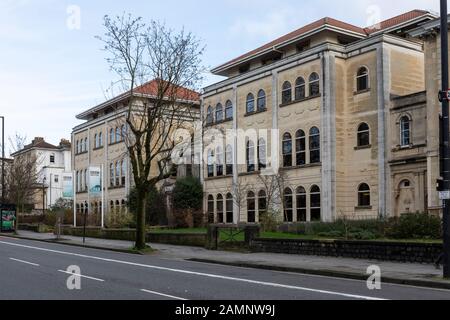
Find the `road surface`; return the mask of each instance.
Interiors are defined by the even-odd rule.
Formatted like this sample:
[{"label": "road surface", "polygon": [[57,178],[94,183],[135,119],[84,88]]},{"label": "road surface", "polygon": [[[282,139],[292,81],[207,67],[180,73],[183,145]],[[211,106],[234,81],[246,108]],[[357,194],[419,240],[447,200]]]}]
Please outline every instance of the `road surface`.
[{"label": "road surface", "polygon": [[[25,299],[42,300],[177,300],[259,300],[263,301],[284,300],[391,300],[403,299],[422,300],[450,299],[450,291],[388,284],[382,284],[382,289],[373,291],[367,288],[366,282],[326,277],[198,263],[173,259],[165,259],[156,255],[144,256],[67,246],[56,244],[0,237],[0,299],[5,300]],[[80,280],[81,290],[69,290],[67,284],[69,277],[73,285]],[[67,272],[70,266],[78,266],[81,272],[79,277]]]}]

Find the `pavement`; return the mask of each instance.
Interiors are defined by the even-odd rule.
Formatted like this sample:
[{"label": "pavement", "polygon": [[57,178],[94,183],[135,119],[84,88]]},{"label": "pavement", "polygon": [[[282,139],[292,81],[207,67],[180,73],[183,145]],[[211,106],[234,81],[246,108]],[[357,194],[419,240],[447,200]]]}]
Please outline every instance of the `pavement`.
[{"label": "pavement", "polygon": [[[197,247],[176,246],[159,244],[150,244],[157,252],[149,256],[153,259],[159,259],[181,264],[191,263],[228,270],[253,270],[250,272],[281,272],[285,274],[297,273],[305,277],[323,277],[323,279],[334,279],[338,278],[342,281],[358,280],[365,288],[368,277],[367,270],[370,266],[380,267],[383,284],[404,285],[450,290],[450,281],[442,280],[442,271],[436,269],[433,265],[423,264],[412,264],[343,258],[323,257],[262,253],[241,253],[221,251],[211,251]],[[67,245],[75,247],[85,247],[82,249],[98,249],[125,254],[129,253],[133,243],[128,241],[97,239],[87,238],[84,246],[81,237],[63,236],[64,240],[58,242],[59,245]],[[22,240],[31,240],[53,245],[55,238],[54,234],[40,234],[21,230],[18,236]]]}]

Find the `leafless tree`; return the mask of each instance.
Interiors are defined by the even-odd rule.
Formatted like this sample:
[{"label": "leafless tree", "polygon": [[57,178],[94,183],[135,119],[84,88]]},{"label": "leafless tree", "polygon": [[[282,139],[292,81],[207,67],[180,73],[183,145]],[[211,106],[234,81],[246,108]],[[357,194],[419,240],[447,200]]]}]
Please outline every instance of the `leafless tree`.
[{"label": "leafless tree", "polygon": [[270,215],[270,218],[276,220],[283,206],[283,197],[285,186],[285,176],[283,172],[277,172],[279,173],[267,174],[259,174],[258,177],[259,180],[263,186],[267,198],[267,214]]},{"label": "leafless tree", "polygon": [[[7,198],[10,202],[15,204],[19,212],[24,210],[24,205],[34,197],[38,189],[39,172],[37,172],[38,160],[39,162],[37,155],[31,152],[25,152],[27,153],[18,154],[14,157],[14,161],[10,165],[6,174]],[[26,138],[16,134],[14,138],[9,138],[13,154],[24,149]]]},{"label": "leafless tree", "polygon": [[153,21],[146,25],[141,18],[134,18],[126,14],[114,18],[104,16],[105,35],[99,38],[104,44],[104,49],[110,55],[107,59],[110,67],[119,77],[118,82],[130,97],[125,108],[125,121],[127,125],[126,142],[134,184],[137,192],[138,205],[136,214],[137,220],[136,249],[146,249],[145,236],[145,216],[148,192],[161,181],[169,177],[171,169],[171,154],[178,142],[173,135],[179,129],[188,127],[197,116],[193,111],[198,96],[193,92],[199,88],[204,70],[201,63],[203,48],[195,36],[184,31],[174,32],[163,24]]}]

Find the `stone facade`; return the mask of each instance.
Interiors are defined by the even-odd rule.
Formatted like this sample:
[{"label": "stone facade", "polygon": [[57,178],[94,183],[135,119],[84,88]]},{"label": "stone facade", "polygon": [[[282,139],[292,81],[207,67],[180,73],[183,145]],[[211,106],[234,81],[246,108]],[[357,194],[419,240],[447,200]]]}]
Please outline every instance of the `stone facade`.
[{"label": "stone facade", "polygon": [[[307,26],[213,70],[216,74],[227,76],[226,80],[205,88],[202,98],[202,108],[205,125],[204,155],[206,160],[203,172],[205,191],[205,213],[211,222],[246,223],[259,222],[260,214],[268,208],[278,212],[278,219],[287,222],[332,221],[340,218],[357,219],[368,219],[397,216],[406,213],[440,208],[434,183],[439,176],[439,166],[436,142],[439,127],[430,123],[430,116],[437,117],[438,112],[427,107],[429,82],[425,67],[432,67],[436,63],[426,63],[431,48],[420,39],[410,37],[405,31],[434,18],[430,13],[418,12],[413,19],[409,13],[381,23],[380,31],[372,32],[327,18]],[[232,129],[245,131],[244,136],[223,138],[224,142],[207,138]],[[267,181],[270,171],[278,182],[278,192],[271,192],[263,181]],[[226,148],[232,149],[232,170],[226,172]],[[231,102],[233,109],[228,118],[217,112],[221,107],[225,110]],[[268,158],[266,168],[257,168],[260,158]],[[262,137],[262,143],[264,155],[256,148]],[[269,130],[276,133],[263,136],[262,129]],[[397,26],[393,21],[402,21]]]}]

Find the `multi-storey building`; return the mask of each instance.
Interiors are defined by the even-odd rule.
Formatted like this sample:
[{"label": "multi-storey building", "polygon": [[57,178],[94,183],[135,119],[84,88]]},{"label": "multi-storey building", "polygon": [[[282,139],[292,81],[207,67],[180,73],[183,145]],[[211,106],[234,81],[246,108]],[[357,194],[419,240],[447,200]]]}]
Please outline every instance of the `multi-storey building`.
[{"label": "multi-storey building", "polygon": [[[102,213],[105,218],[110,212],[126,212],[126,201],[130,191],[134,184],[131,172],[131,165],[125,138],[128,131],[126,121],[131,93],[127,92],[90,109],[78,115],[77,118],[86,122],[74,128],[72,133],[74,178],[75,184],[75,208],[78,213],[82,213],[89,209],[89,214],[98,214]],[[157,94],[158,87],[154,80],[135,89],[133,93],[134,97],[132,100],[136,107],[151,106]],[[185,120],[192,123],[199,118],[199,94],[190,90],[182,88],[178,90],[179,103],[187,106],[193,110]],[[94,196],[88,192],[88,175],[91,167],[100,168],[102,173],[102,194]],[[152,167],[151,176],[158,175],[156,162]],[[186,173],[185,167],[179,168],[179,172]],[[102,223],[98,218],[96,224]]]},{"label": "multi-storey building", "polygon": [[[440,173],[439,165],[438,126],[431,123],[438,117],[438,110],[427,108],[427,102],[434,93],[425,93],[425,60],[428,68],[436,68],[436,64],[427,62],[422,39],[412,38],[408,31],[436,18],[431,12],[414,10],[367,28],[362,28],[330,18],[321,19],[228,62],[212,70],[214,74],[228,77],[223,81],[206,87],[201,101],[206,132],[227,132],[231,130],[240,130],[248,134],[231,135],[218,145],[205,141],[204,152],[208,159],[207,164],[202,171],[205,188],[205,208],[211,222],[259,222],[259,213],[267,211],[269,192],[262,181],[269,171],[278,178],[279,217],[287,222],[332,221],[339,218],[360,219],[395,216],[405,213],[441,209],[435,183]],[[267,129],[276,133],[264,134]]]},{"label": "multi-storey building", "polygon": [[29,205],[33,205],[34,209],[39,210],[48,209],[54,205],[57,201],[63,197],[63,178],[64,174],[71,173],[71,144],[69,140],[62,139],[57,147],[47,142],[41,137],[36,137],[31,144],[27,145],[22,149],[11,155],[15,159],[24,156],[32,156],[36,161],[37,190],[34,196],[30,201]]}]

